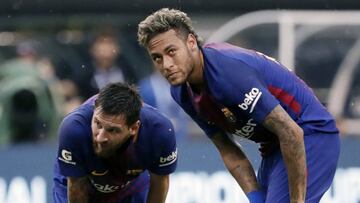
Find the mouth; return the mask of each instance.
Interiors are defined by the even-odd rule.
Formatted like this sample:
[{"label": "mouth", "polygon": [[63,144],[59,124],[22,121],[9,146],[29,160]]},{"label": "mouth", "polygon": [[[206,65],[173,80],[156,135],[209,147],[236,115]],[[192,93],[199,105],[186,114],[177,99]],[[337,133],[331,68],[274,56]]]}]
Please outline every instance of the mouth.
[{"label": "mouth", "polygon": [[167,78],[170,82],[171,81],[176,79],[179,72],[171,72],[173,73],[169,73],[167,76]]},{"label": "mouth", "polygon": [[108,153],[109,149],[107,145],[99,143],[94,143],[94,147],[95,151],[96,154],[102,156],[100,155],[104,155]]}]

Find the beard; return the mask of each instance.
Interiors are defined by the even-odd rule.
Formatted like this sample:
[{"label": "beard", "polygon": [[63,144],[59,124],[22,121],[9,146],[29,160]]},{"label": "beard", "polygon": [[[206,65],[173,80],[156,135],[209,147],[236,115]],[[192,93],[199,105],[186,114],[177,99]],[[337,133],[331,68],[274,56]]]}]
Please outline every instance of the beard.
[{"label": "beard", "polygon": [[187,55],[186,59],[182,65],[181,72],[179,78],[176,79],[178,80],[170,81],[169,80],[170,84],[177,86],[175,85],[181,85],[183,84],[191,78],[195,70],[195,60],[193,56],[191,54],[190,50],[187,50]]},{"label": "beard", "polygon": [[117,144],[113,145],[109,143],[107,144],[100,144],[93,141],[93,148],[96,155],[101,158],[108,158],[118,153],[120,153],[124,151],[129,145],[131,140],[131,137],[129,137],[129,138],[120,144]]},{"label": "beard", "polygon": [[93,146],[95,154],[100,157],[103,158],[107,158],[111,156],[111,155],[115,153],[117,148],[116,148],[113,146],[108,145],[100,144],[93,142]]}]

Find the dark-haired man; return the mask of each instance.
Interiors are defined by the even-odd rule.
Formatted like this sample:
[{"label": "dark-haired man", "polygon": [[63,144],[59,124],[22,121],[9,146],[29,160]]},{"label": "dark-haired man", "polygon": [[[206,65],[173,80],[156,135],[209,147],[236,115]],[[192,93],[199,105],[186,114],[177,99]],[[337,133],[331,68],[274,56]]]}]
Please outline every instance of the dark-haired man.
[{"label": "dark-haired man", "polygon": [[164,203],[166,198],[169,185],[169,174],[176,170],[177,158],[177,151],[173,127],[170,121],[150,106],[143,104],[137,91],[131,86],[120,83],[113,83],[103,88],[98,95],[94,96],[64,118],[59,129],[59,145],[57,158],[55,164],[54,188],[53,192],[54,202],[59,203],[69,202],[74,203],[89,202],[100,203]]},{"label": "dark-haired man", "polygon": [[[330,186],[334,176],[339,155],[339,135],[333,118],[317,99],[309,88],[297,76],[275,60],[258,52],[245,49],[224,43],[214,43],[203,46],[199,43],[198,37],[193,28],[190,18],[183,12],[173,9],[162,9],[152,14],[140,23],[138,29],[138,42],[146,48],[157,68],[172,86],[171,91],[173,97],[177,102],[209,136],[219,151],[227,168],[247,195],[251,203],[259,202],[274,203],[288,203],[319,202],[321,197]],[[264,156],[260,167],[257,181],[253,169],[245,155],[230,134],[246,138],[261,144],[260,150],[264,152],[268,149],[273,148],[273,152]]]}]

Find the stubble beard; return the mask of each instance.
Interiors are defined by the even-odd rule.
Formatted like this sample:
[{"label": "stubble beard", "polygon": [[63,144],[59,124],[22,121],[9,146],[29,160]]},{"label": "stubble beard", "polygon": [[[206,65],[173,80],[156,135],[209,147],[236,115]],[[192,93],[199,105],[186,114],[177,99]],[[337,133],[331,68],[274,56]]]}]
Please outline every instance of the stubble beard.
[{"label": "stubble beard", "polygon": [[98,157],[105,158],[109,157],[112,153],[113,150],[112,150],[108,148],[104,150],[104,148],[100,146],[96,143],[93,143],[93,148],[95,153]]}]

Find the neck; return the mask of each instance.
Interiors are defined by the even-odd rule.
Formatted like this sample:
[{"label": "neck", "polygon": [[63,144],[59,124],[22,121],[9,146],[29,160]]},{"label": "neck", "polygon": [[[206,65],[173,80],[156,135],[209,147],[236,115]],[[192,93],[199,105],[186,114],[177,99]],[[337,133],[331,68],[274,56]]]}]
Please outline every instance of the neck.
[{"label": "neck", "polygon": [[200,49],[199,49],[194,58],[194,65],[193,72],[187,81],[192,88],[195,92],[199,92],[203,89],[204,85],[204,80],[203,76],[204,68],[204,62],[203,55]]}]

